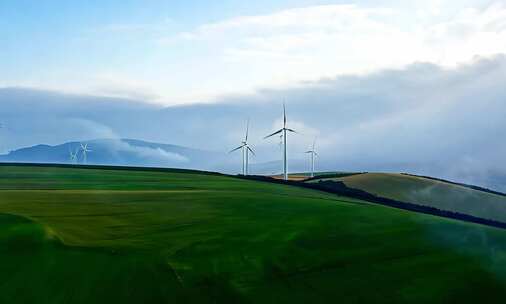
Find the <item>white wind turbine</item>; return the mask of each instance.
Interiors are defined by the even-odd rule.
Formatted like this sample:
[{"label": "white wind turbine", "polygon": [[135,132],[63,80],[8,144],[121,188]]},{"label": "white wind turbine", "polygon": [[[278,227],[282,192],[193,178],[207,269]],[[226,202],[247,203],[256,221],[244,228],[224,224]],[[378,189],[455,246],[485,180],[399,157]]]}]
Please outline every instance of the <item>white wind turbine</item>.
[{"label": "white wind turbine", "polygon": [[79,148],[74,152],[72,150],[70,146],[69,147],[69,152],[70,162],[76,165],[78,156]]},{"label": "white wind turbine", "polygon": [[89,150],[88,147],[88,143],[83,144],[82,142],[80,145],[80,146],[83,156],[83,163],[86,164],[87,162],[87,154],[88,152],[92,152],[92,150]]},{"label": "white wind turbine", "polygon": [[249,121],[248,119],[245,138],[242,142],[240,146],[234,149],[229,152],[230,153],[234,152],[238,150],[241,150],[242,156],[242,175],[248,175],[249,173],[249,152],[250,152],[254,155],[255,155],[254,151],[251,148],[248,143],[249,125]]},{"label": "white wind turbine", "polygon": [[317,153],[315,149],[315,148],[316,138],[313,142],[313,144],[311,150],[304,152],[310,154],[311,158],[310,157],[311,163],[311,177],[314,177],[315,163],[315,157],[319,155]]},{"label": "white wind turbine", "polygon": [[273,136],[281,133],[283,137],[283,168],[284,180],[288,180],[287,165],[287,131],[290,132],[296,133],[296,131],[288,128],[286,126],[287,121],[286,116],[286,110],[284,102],[283,105],[283,113],[284,117],[283,124],[283,128],[265,137],[264,139],[266,139]]}]

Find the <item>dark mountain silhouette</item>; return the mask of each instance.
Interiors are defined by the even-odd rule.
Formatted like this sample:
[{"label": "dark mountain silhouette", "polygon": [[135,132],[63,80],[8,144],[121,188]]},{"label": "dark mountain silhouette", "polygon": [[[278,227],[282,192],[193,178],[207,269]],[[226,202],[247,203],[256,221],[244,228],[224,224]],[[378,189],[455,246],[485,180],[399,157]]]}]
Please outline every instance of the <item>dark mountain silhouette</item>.
[{"label": "dark mountain silhouette", "polygon": [[[188,168],[210,169],[218,163],[223,161],[225,156],[219,153],[195,149],[176,145],[156,143],[132,139],[96,139],[98,140],[83,141],[91,151],[87,155],[87,164],[117,165],[134,166],[146,166]],[[42,144],[12,151],[4,155],[0,155],[0,162],[48,163],[61,163],[68,164],[73,163],[84,164],[84,156],[81,148],[81,142],[75,141],[53,146]],[[77,153],[77,158],[75,162],[71,160],[70,152]]]}]

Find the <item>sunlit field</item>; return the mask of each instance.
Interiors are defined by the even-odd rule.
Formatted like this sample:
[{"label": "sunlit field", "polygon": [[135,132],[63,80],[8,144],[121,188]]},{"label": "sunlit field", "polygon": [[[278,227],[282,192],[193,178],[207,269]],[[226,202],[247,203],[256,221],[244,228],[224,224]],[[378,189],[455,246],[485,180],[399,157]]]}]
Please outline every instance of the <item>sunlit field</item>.
[{"label": "sunlit field", "polygon": [[301,303],[318,302],[446,303],[451,302],[476,303],[483,299],[501,301],[506,295],[506,231],[394,209],[296,187],[244,180],[226,176],[182,171],[158,171],[1,166],[0,174],[0,303],[135,303],[187,302],[200,303]]}]

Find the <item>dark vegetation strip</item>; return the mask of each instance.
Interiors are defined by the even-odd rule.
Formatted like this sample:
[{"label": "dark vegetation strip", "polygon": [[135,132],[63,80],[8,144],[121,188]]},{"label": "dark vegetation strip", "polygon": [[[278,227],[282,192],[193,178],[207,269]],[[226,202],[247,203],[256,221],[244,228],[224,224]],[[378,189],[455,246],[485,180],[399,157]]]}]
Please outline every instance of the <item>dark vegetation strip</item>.
[{"label": "dark vegetation strip", "polygon": [[412,203],[404,202],[382,197],[357,189],[347,187],[343,182],[337,181],[320,181],[317,183],[307,183],[295,181],[286,181],[264,176],[237,176],[238,178],[266,182],[289,185],[316,190],[322,191],[335,194],[342,196],[354,198],[366,201],[391,207],[415,212],[432,215],[489,226],[499,228],[506,229],[506,223],[455,212],[443,210],[433,207],[420,205]]},{"label": "dark vegetation strip", "polygon": [[486,188],[462,183],[454,182],[448,180],[427,176],[410,174],[408,173],[400,173],[403,175],[421,178],[447,183],[455,185],[460,186],[474,190],[480,191],[505,197],[506,197],[506,193],[504,193],[496,191]]},{"label": "dark vegetation strip", "polygon": [[342,178],[347,177],[364,174],[369,173],[367,172],[350,172],[348,173],[336,173],[322,174],[315,176],[314,177],[305,179],[304,182],[306,182],[316,180],[325,179]]}]

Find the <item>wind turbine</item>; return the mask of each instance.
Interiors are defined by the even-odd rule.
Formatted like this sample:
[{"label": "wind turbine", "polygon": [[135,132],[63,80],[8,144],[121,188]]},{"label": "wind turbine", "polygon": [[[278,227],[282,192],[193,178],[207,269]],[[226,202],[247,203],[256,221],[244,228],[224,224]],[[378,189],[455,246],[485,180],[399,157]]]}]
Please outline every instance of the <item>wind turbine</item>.
[{"label": "wind turbine", "polygon": [[265,139],[281,133],[283,137],[283,168],[284,180],[288,180],[287,165],[287,131],[290,132],[296,133],[297,132],[293,130],[286,127],[287,120],[286,115],[286,110],[285,103],[283,103],[283,116],[284,114],[283,128],[263,138]]},{"label": "wind turbine", "polygon": [[248,175],[249,173],[249,152],[250,152],[254,155],[255,155],[254,151],[251,148],[248,143],[249,125],[249,121],[248,119],[245,137],[240,146],[234,149],[229,152],[230,153],[234,152],[238,150],[241,150],[242,156],[242,175]]},{"label": "wind turbine", "polygon": [[313,142],[313,144],[311,150],[304,152],[310,154],[311,158],[311,177],[314,177],[315,161],[315,156],[319,156],[318,155],[315,149],[315,148],[316,138]]},{"label": "wind turbine", "polygon": [[71,163],[73,163],[73,164],[77,163],[77,159],[79,150],[79,148],[74,152],[72,152],[72,150],[70,146],[69,147],[69,154]]},{"label": "wind turbine", "polygon": [[89,150],[88,147],[88,143],[82,144],[84,143],[80,143],[80,147],[83,154],[83,163],[86,164],[87,162],[87,154],[88,152],[92,152],[92,150]]}]

